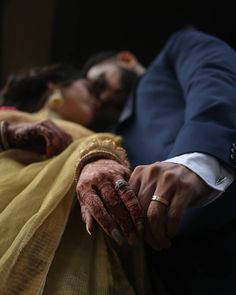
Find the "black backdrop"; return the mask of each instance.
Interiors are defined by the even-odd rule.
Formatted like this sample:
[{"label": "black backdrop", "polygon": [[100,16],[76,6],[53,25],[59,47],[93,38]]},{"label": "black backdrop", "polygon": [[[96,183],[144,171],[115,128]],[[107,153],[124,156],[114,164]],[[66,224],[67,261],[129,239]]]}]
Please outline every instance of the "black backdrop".
[{"label": "black backdrop", "polygon": [[215,2],[217,1],[189,1],[185,3],[181,1],[144,1],[129,2],[109,1],[106,3],[100,1],[92,2],[83,2],[76,0],[58,0],[57,5],[54,23],[54,29],[51,54],[50,58],[51,62],[64,61],[68,61],[80,65],[89,55],[98,51],[114,49],[125,49],[132,50],[146,66],[158,52],[171,33],[187,25],[193,25],[205,32],[210,33],[221,38],[229,43],[232,47],[236,48],[236,19],[233,1],[230,4],[225,1]]}]

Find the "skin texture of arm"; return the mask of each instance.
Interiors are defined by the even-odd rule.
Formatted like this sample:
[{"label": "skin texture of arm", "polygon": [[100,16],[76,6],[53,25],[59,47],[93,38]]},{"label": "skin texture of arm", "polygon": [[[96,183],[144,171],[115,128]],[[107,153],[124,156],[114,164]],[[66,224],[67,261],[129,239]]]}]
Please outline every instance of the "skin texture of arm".
[{"label": "skin texture of arm", "polygon": [[49,120],[45,120],[39,122],[31,123],[27,123],[9,124],[7,127],[6,134],[7,138],[10,148],[16,148],[34,151],[34,152],[45,153],[47,157],[51,157],[60,153],[72,142],[72,137],[51,121]]}]

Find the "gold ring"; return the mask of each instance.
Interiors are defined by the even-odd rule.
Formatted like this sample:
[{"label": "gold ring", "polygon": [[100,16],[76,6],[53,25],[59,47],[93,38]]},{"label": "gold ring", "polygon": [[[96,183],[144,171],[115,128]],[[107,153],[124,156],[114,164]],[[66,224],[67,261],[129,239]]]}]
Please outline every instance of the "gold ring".
[{"label": "gold ring", "polygon": [[161,203],[165,205],[165,206],[169,206],[169,201],[162,197],[157,195],[154,195],[151,200],[154,201],[160,202]]}]

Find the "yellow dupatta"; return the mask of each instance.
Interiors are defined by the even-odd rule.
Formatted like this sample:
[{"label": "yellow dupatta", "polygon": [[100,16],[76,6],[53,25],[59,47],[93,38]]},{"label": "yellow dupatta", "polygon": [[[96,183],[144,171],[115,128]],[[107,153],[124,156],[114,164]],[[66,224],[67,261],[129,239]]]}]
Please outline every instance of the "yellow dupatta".
[{"label": "yellow dupatta", "polygon": [[[142,242],[136,248],[119,250],[114,247],[109,239],[98,229],[92,237],[87,234],[80,216],[80,210],[76,204],[74,173],[75,164],[78,160],[78,149],[92,138],[99,138],[103,134],[94,134],[85,128],[76,124],[57,119],[55,122],[73,136],[74,142],[64,151],[60,155],[47,159],[36,153],[14,149],[6,151],[0,153],[0,286],[2,295],[19,294],[29,295],[40,294],[66,295],[83,294],[88,295],[123,294],[127,295],[140,294],[152,294],[146,271]],[[0,120],[5,120],[11,122],[25,122],[38,121],[40,117],[16,111],[1,111]],[[106,133],[109,138],[114,136]]]}]

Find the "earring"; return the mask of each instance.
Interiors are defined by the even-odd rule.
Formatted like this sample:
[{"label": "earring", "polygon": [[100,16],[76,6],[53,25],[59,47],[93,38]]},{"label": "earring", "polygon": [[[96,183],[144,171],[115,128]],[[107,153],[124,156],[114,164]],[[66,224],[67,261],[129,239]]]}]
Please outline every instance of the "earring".
[{"label": "earring", "polygon": [[48,102],[51,107],[56,107],[61,106],[64,102],[64,100],[62,92],[60,89],[55,89],[57,90],[54,90],[52,94],[49,97]]}]

